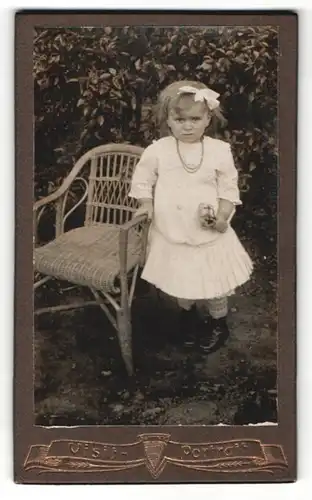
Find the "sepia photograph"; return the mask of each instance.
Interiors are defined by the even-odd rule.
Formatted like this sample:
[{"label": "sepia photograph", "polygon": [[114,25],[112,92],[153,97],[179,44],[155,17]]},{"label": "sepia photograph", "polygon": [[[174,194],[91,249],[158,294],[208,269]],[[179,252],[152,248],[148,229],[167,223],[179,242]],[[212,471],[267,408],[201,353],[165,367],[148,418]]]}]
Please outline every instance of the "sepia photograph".
[{"label": "sepia photograph", "polygon": [[34,423],[38,426],[148,425],[171,426],[226,426],[277,425],[278,293],[278,201],[280,176],[278,95],[279,81],[279,27],[268,25],[125,26],[36,26],[33,32],[33,127],[34,161],[33,181],[34,351]]}]

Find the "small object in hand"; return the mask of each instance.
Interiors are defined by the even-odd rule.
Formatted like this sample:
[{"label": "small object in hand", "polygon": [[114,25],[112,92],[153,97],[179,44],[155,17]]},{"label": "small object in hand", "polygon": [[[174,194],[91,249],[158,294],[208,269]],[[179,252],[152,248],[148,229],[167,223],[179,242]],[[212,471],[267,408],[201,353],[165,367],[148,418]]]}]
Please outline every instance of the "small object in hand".
[{"label": "small object in hand", "polygon": [[200,219],[206,221],[204,222],[208,225],[212,225],[215,223],[216,219],[215,213],[213,208],[210,204],[200,203],[199,208],[198,206],[199,215]]}]

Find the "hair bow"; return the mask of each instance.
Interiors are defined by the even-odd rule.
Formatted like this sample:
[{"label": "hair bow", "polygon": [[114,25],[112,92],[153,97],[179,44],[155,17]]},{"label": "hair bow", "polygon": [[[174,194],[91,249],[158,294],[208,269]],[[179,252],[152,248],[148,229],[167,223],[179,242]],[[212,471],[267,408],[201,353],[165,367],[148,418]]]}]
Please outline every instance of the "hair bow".
[{"label": "hair bow", "polygon": [[178,94],[185,93],[189,93],[194,94],[194,100],[202,102],[206,100],[208,107],[212,110],[217,109],[215,108],[219,107],[220,103],[217,98],[218,98],[220,94],[212,90],[207,88],[203,89],[198,89],[194,87],[190,86],[184,86],[179,88]]}]

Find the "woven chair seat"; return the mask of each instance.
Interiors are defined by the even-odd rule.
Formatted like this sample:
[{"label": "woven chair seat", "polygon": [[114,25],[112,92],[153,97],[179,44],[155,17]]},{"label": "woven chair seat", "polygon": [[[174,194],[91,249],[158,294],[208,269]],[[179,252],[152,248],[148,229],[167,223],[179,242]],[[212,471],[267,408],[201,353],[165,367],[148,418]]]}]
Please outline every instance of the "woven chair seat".
[{"label": "woven chair seat", "polygon": [[[78,285],[87,286],[110,293],[114,293],[118,284],[118,278],[120,270],[119,253],[119,238],[120,226],[105,224],[81,227],[64,233],[54,240],[34,251],[34,264],[35,270],[43,274],[74,283]],[[129,234],[127,258],[127,271],[131,271],[139,261],[141,246],[141,238],[133,229]]]}]

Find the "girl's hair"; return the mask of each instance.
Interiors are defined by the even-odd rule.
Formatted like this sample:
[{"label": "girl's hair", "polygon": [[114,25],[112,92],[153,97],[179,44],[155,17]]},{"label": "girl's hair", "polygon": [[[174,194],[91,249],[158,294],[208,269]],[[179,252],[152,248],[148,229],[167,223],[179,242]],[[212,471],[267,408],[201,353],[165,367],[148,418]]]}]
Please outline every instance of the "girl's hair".
[{"label": "girl's hair", "polygon": [[[168,115],[170,110],[178,106],[181,96],[178,92],[182,86],[191,86],[197,89],[205,89],[208,87],[202,82],[183,80],[174,82],[167,86],[160,94],[158,100],[156,112],[157,125],[159,126],[160,137],[171,135],[171,131],[167,124]],[[209,110],[209,112],[211,119],[209,126],[210,135],[216,135],[220,126],[221,128],[226,125],[226,121],[219,106],[219,107],[214,110]]]}]

